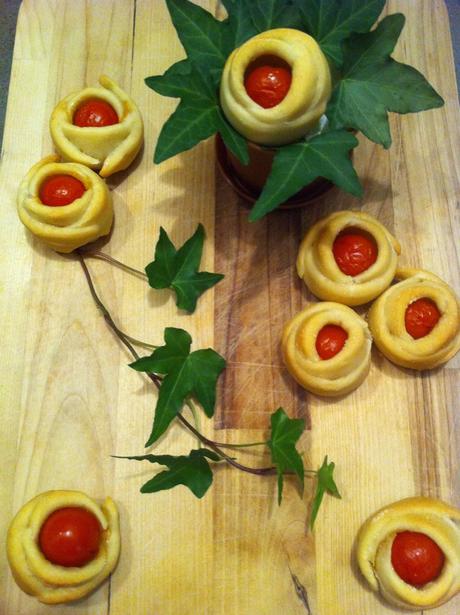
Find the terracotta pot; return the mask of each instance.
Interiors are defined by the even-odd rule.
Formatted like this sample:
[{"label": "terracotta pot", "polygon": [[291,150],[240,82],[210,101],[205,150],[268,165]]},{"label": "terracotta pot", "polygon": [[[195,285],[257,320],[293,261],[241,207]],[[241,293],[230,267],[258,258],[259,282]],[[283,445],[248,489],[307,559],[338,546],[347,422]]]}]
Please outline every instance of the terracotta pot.
[{"label": "terracotta pot", "polygon": [[[216,153],[219,166],[224,176],[240,196],[249,203],[253,203],[257,200],[270,173],[274,156],[277,150],[273,148],[263,147],[248,141],[248,146],[250,161],[247,166],[243,165],[233,153],[227,149],[221,137],[217,133],[216,138]],[[333,187],[333,183],[323,178],[317,178],[282,204],[280,208],[291,208],[300,207],[312,203]]]}]

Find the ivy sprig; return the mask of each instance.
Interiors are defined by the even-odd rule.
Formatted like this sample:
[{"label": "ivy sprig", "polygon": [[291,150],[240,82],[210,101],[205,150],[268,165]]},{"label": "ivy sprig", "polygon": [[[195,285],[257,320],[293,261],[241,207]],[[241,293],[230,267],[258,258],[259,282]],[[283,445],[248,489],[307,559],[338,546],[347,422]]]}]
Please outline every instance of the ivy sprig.
[{"label": "ivy sprig", "polygon": [[[225,61],[234,49],[256,34],[273,28],[290,27],[304,31],[315,38],[333,67],[334,87],[326,112],[328,123],[319,135],[277,148],[271,174],[250,215],[250,220],[257,220],[274,209],[316,178],[324,177],[355,196],[362,196],[362,188],[350,159],[350,152],[359,142],[348,134],[351,129],[361,132],[371,140],[386,147],[390,147],[391,139],[388,123],[388,112],[409,113],[442,106],[443,100],[421,74],[413,68],[392,59],[391,55],[404,25],[404,15],[397,14],[384,17],[375,29],[371,30],[384,7],[385,0],[253,0],[223,0],[229,17],[221,21],[189,0],[166,0],[171,19],[186,53],[186,59],[175,64],[162,75],[145,78],[146,84],[159,94],[180,99],[179,105],[163,127],[158,138],[154,156],[156,164],[192,147],[218,132],[228,148],[244,165],[250,162],[246,141],[226,119],[219,104],[219,85]],[[331,148],[331,136],[339,144]]]},{"label": "ivy sprig", "polygon": [[[190,397],[197,399],[208,418],[214,414],[217,380],[225,365],[225,360],[211,348],[191,351],[192,338],[185,330],[168,327],[164,333],[165,345],[156,348],[150,356],[140,357],[134,345],[150,346],[129,336],[118,327],[109,311],[97,294],[91,275],[85,260],[84,252],[79,251],[78,256],[93,299],[111,330],[128,350],[135,361],[130,365],[137,371],[144,372],[159,390],[151,434],[145,446],[151,446],[164,434],[174,419],[179,420],[199,441],[205,448],[194,449],[187,455],[157,455],[150,453],[142,455],[115,456],[138,461],[146,461],[168,468],[156,474],[141,487],[141,493],[152,493],[183,485],[199,498],[203,497],[213,482],[212,464],[225,463],[241,471],[260,476],[278,475],[278,502],[281,503],[285,475],[297,476],[302,492],[305,474],[317,478],[316,493],[312,509],[316,518],[324,493],[338,494],[332,476],[333,464],[327,465],[327,474],[322,466],[317,470],[306,470],[301,456],[296,445],[305,428],[304,419],[290,419],[282,408],[278,408],[271,416],[270,423],[271,427],[269,439],[262,442],[237,444],[216,442],[205,436],[183,416],[182,411],[184,404],[194,408]],[[239,449],[254,446],[266,446],[270,451],[273,465],[264,467],[245,466],[232,456],[226,453],[224,449]],[[312,528],[314,523],[314,517],[309,523]]]}]

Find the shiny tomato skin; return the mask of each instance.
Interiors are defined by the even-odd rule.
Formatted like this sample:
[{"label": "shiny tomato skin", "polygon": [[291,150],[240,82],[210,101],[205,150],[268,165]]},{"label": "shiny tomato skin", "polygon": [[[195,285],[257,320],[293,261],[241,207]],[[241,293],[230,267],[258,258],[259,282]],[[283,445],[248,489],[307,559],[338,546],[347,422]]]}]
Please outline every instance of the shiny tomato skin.
[{"label": "shiny tomato skin", "polygon": [[348,337],[348,333],[341,327],[337,325],[330,324],[325,326],[319,331],[315,344],[317,352],[321,359],[326,360],[332,358],[341,351]]},{"label": "shiny tomato skin", "polygon": [[245,88],[250,98],[263,108],[271,108],[276,106],[284,99],[288,92],[290,87],[292,78],[291,71],[286,68],[264,65],[253,69],[245,76]]},{"label": "shiny tomato skin", "polygon": [[391,555],[391,560],[393,567],[400,578],[407,583],[413,586],[420,587],[438,578],[442,570],[444,564],[445,558],[444,554],[437,544],[428,536],[422,533],[411,531],[404,531],[397,534],[392,544]]},{"label": "shiny tomato skin", "polygon": [[48,206],[66,206],[82,196],[86,189],[83,183],[75,177],[68,175],[54,175],[47,178],[40,187],[39,196],[42,203]]},{"label": "shiny tomato skin", "polygon": [[98,553],[101,540],[102,528],[97,518],[89,511],[80,507],[66,507],[54,511],[45,521],[40,531],[39,538],[39,546],[44,556],[53,564],[68,567],[81,567],[94,559]]},{"label": "shiny tomato skin", "polygon": [[418,339],[424,337],[430,333],[440,319],[441,315],[435,303],[431,300],[427,298],[420,298],[408,305],[405,312],[405,326],[407,331],[414,339]]},{"label": "shiny tomato skin", "polygon": [[377,260],[378,252],[375,242],[364,234],[358,232],[346,232],[338,234],[333,245],[333,254],[336,262],[340,270],[347,275],[355,276],[367,270]]},{"label": "shiny tomato skin", "polygon": [[119,119],[115,111],[111,105],[105,101],[100,99],[89,99],[81,104],[77,109],[73,117],[73,124],[80,127],[101,127],[108,126],[119,123]]}]

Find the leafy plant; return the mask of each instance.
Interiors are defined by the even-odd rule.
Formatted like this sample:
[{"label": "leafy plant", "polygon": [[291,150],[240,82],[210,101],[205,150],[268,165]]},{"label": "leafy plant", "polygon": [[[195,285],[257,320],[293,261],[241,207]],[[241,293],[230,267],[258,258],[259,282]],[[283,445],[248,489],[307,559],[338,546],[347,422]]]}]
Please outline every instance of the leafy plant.
[{"label": "leafy plant", "polygon": [[[208,418],[213,416],[216,397],[217,380],[225,365],[225,360],[211,348],[191,351],[192,338],[185,330],[169,327],[164,330],[164,345],[155,348],[149,356],[140,357],[134,345],[151,346],[129,336],[118,327],[110,313],[97,294],[83,252],[79,251],[79,259],[92,296],[107,324],[136,360],[129,365],[137,371],[142,372],[155,384],[159,391],[151,433],[145,446],[151,446],[165,433],[174,419],[179,420],[199,441],[205,447],[190,451],[189,455],[160,455],[150,454],[121,457],[161,465],[168,468],[156,474],[141,487],[141,493],[152,493],[182,485],[187,486],[197,498],[203,497],[213,482],[212,464],[223,462],[241,471],[261,476],[278,475],[278,502],[281,503],[284,477],[291,474],[296,476],[303,491],[305,473],[317,478],[318,482],[313,510],[316,517],[324,492],[339,494],[331,476],[334,464],[328,464],[326,474],[323,466],[317,470],[305,470],[302,458],[296,448],[296,444],[303,432],[305,426],[303,419],[290,419],[282,408],[278,408],[271,416],[270,438],[261,442],[242,444],[220,443],[207,438],[191,423],[182,414],[183,405],[189,406],[196,418],[196,409],[193,399],[197,400]],[[257,468],[244,465],[226,453],[225,449],[234,449],[265,445],[270,451],[273,465]],[[97,252],[98,256],[138,274],[139,272]],[[314,519],[309,523],[313,527]]]},{"label": "leafy plant", "polygon": [[205,234],[203,226],[199,224],[196,231],[184,244],[181,248],[177,250],[164,229],[160,227],[160,236],[155,249],[155,259],[145,269],[150,286],[155,289],[171,288],[175,291],[177,298],[176,306],[189,312],[194,312],[197,301],[200,295],[225,277],[221,274],[198,271],[201,259]]},{"label": "leafy plant", "polygon": [[[164,125],[157,142],[154,158],[155,164],[188,149],[219,131],[227,147],[246,165],[249,159],[246,141],[228,122],[222,112],[219,101],[219,85],[225,61],[232,51],[254,35],[271,28],[292,27],[304,31],[315,38],[333,67],[335,84],[326,112],[329,124],[319,135],[277,148],[271,174],[250,215],[250,220],[257,220],[271,211],[314,179],[324,177],[358,197],[363,192],[350,159],[350,152],[359,142],[348,133],[351,128],[360,131],[370,139],[388,148],[391,143],[387,112],[410,113],[441,106],[444,102],[420,73],[411,67],[395,61],[390,57],[404,25],[404,15],[396,14],[385,17],[375,30],[369,31],[379,16],[386,0],[254,0],[223,0],[229,17],[221,22],[189,0],[166,0],[169,12],[187,57],[169,68],[163,75],[145,78],[146,84],[159,94],[181,99],[178,107]],[[337,147],[331,145],[335,139]]]}]

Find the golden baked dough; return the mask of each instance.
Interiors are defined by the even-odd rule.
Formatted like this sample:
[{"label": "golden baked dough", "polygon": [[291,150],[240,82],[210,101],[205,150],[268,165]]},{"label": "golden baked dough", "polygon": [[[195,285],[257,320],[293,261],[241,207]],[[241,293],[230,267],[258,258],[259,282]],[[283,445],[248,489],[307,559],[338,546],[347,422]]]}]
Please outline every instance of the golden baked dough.
[{"label": "golden baked dough", "polygon": [[[349,307],[331,302],[321,302],[308,307],[298,314],[286,324],[283,331],[281,344],[284,361],[288,370],[301,386],[314,394],[327,396],[337,396],[345,394],[357,388],[365,378],[369,370],[372,339],[365,321]],[[330,359],[324,360],[319,356],[315,345],[318,334],[323,327],[330,324],[342,327],[348,333],[348,338],[340,352]]]},{"label": "golden baked dough", "polygon": [[[65,160],[80,163],[94,169],[100,169],[99,173],[102,177],[106,177],[129,166],[141,148],[143,141],[143,124],[141,115],[134,101],[113,81],[109,77],[102,75],[99,80],[102,88],[90,87],[69,95],[59,102],[53,111],[50,120],[50,127],[51,135],[57,150]],[[100,99],[110,104],[118,115],[119,123],[102,127],[80,127],[73,124],[73,116],[78,107],[84,102],[95,98]]]},{"label": "golden baked dough", "polygon": [[[251,141],[264,145],[280,145],[292,142],[304,136],[315,127],[325,111],[331,92],[331,79],[329,65],[317,42],[310,36],[296,29],[280,28],[267,31],[255,36],[233,51],[226,62],[221,80],[220,99],[224,114],[237,131]],[[288,64],[292,72],[292,81],[288,92],[284,99],[276,106],[266,109],[258,105],[247,93],[244,82],[246,70],[254,61],[264,56],[275,56]]]},{"label": "golden baked dough", "polygon": [[[120,538],[118,510],[111,498],[107,497],[101,506],[88,496],[78,491],[64,491],[59,490],[45,492],[32,499],[19,510],[9,528],[7,536],[7,556],[15,580],[25,592],[38,598],[40,602],[51,604],[63,603],[79,599],[85,596],[105,580],[114,569],[118,560],[120,549]],[[41,527],[52,512],[65,507],[82,507],[93,513],[103,529],[100,549],[95,559],[81,567],[65,567],[53,564],[45,558],[38,545],[38,539]]]},{"label": "golden baked dough", "polygon": [[[401,281],[387,289],[373,304],[368,315],[369,326],[377,346],[386,357],[397,365],[418,370],[430,369],[445,363],[460,350],[460,302],[450,287],[434,274],[421,270],[407,268],[398,270],[395,277]],[[429,334],[415,340],[407,331],[405,325],[405,313],[408,306],[418,298],[428,298],[434,302],[442,316]]]},{"label": "golden baked dough", "polygon": [[[296,264],[298,274],[314,294],[323,300],[336,301],[351,306],[364,304],[381,294],[391,283],[395,274],[400,247],[399,243],[380,222],[368,214],[356,211],[340,211],[332,214],[316,222],[309,230],[301,243]],[[374,239],[378,252],[376,261],[366,270],[355,276],[347,275],[341,271],[334,258],[333,249],[334,240],[343,230],[352,228],[364,231]]]},{"label": "golden baked dough", "polygon": [[[436,607],[448,600],[460,590],[460,510],[438,500],[424,497],[415,497],[401,500],[381,509],[366,521],[359,532],[357,543],[357,557],[360,570],[374,591],[379,591],[386,600],[397,606],[417,610]],[[405,530],[423,533],[430,537],[441,549],[445,557],[445,562],[439,577],[419,587],[411,585],[402,580],[393,567],[391,561],[391,547],[396,534]]]},{"label": "golden baked dough", "polygon": [[[21,182],[18,193],[17,204],[19,217],[28,230],[50,247],[59,252],[67,253],[110,232],[113,219],[112,199],[104,180],[88,167],[75,163],[60,163],[57,156],[53,155],[41,160],[32,167]],[[40,187],[45,179],[58,174],[70,175],[81,181],[86,189],[85,193],[68,205],[57,207],[44,205],[39,198]]]}]

